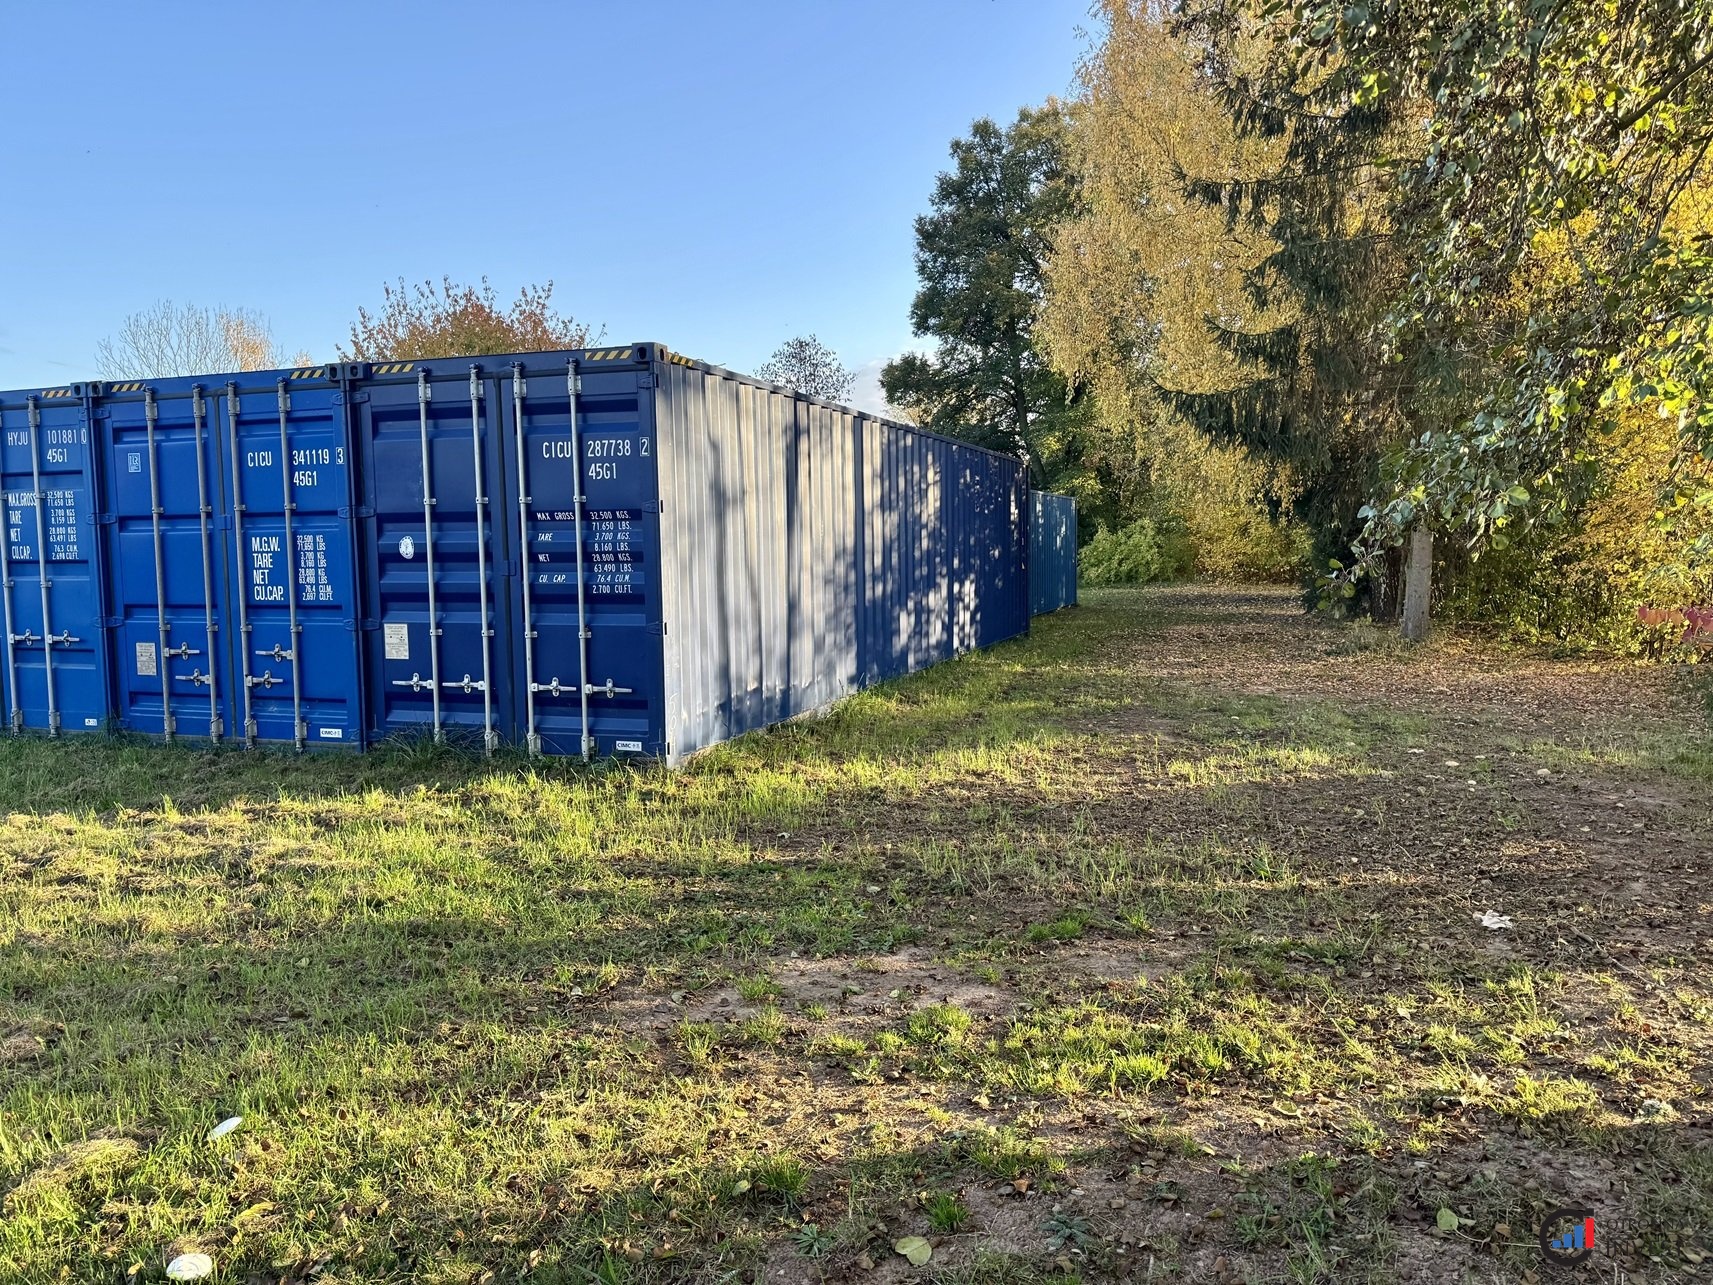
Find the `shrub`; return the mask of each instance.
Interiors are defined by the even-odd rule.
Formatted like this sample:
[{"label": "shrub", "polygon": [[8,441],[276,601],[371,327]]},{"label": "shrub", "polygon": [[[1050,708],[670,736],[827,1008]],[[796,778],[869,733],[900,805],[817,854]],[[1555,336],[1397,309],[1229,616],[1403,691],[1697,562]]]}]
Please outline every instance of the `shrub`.
[{"label": "shrub", "polygon": [[1114,530],[1103,525],[1080,553],[1080,578],[1089,585],[1137,584],[1185,578],[1194,568],[1194,552],[1183,529],[1174,523],[1142,518]]}]

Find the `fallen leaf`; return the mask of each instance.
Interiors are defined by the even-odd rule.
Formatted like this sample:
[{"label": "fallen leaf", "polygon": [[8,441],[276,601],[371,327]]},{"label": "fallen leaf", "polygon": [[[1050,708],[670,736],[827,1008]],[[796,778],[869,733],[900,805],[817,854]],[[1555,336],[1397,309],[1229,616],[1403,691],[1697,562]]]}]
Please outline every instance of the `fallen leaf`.
[{"label": "fallen leaf", "polygon": [[1461,1219],[1449,1208],[1441,1206],[1436,1216],[1436,1224],[1441,1231],[1449,1233],[1457,1230],[1460,1225]]},{"label": "fallen leaf", "polygon": [[209,1131],[206,1140],[212,1142],[236,1130],[243,1122],[243,1116],[232,1116],[222,1121]]},{"label": "fallen leaf", "polygon": [[214,1270],[213,1260],[207,1255],[200,1253],[191,1253],[177,1256],[166,1266],[165,1273],[168,1279],[178,1281],[191,1281],[201,1279],[212,1274]]},{"label": "fallen leaf", "polygon": [[932,1247],[926,1239],[920,1236],[908,1236],[894,1242],[894,1250],[908,1260],[912,1265],[920,1267],[929,1262],[932,1256]]}]

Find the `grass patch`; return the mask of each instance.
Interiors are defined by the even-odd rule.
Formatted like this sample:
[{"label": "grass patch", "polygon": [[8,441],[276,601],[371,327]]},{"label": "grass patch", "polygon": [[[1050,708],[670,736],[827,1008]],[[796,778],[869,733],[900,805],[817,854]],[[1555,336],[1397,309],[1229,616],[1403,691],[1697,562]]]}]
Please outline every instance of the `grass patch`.
[{"label": "grass patch", "polygon": [[[1172,629],[1205,619],[1184,595],[1108,591],[1038,624],[1033,636],[864,693],[829,714],[722,746],[679,773],[398,746],[361,758],[29,739],[0,743],[0,1279],[153,1280],[174,1248],[209,1251],[225,1278],[409,1282],[738,1280],[774,1262],[829,1273],[890,1246],[873,1228],[903,1216],[959,1242],[927,1279],[1036,1282],[1115,1273],[1111,1211],[1074,1194],[1089,1174],[1139,1172],[1184,1191],[1245,1128],[1267,1154],[1343,1147],[1338,1164],[1241,1170],[1252,1197],[1204,1232],[1275,1279],[1382,1279],[1403,1178],[1445,1167],[1469,1140],[1621,1163],[1639,1250],[1681,1267],[1697,1249],[1670,1229],[1712,1225],[1706,1158],[1685,1140],[1706,1080],[1712,963],[1694,940],[1667,961],[1611,950],[1588,965],[1557,945],[1560,929],[1644,947],[1657,924],[1693,922],[1652,883],[1602,889],[1524,798],[1470,799],[1465,775],[1500,794],[1507,774],[1471,767],[1448,786],[1399,769],[1406,750],[1479,733],[1439,711],[1292,693],[1289,673],[1268,693],[1198,676],[1209,650],[1166,673]],[[1555,772],[1696,775],[1694,738],[1623,729],[1538,752]],[[1027,1244],[989,1246],[982,1183],[1019,1193]],[[1502,881],[1515,933],[1489,939],[1470,926],[1467,906]],[[1414,670],[1448,663],[1362,646],[1350,663]],[[1546,899],[1568,888],[1592,905],[1559,919]],[[1153,1231],[1162,1272],[1179,1267],[1172,1232]],[[1326,658],[1318,626],[1304,625],[1312,664]],[[1418,757],[1474,761],[1490,744]]]}]

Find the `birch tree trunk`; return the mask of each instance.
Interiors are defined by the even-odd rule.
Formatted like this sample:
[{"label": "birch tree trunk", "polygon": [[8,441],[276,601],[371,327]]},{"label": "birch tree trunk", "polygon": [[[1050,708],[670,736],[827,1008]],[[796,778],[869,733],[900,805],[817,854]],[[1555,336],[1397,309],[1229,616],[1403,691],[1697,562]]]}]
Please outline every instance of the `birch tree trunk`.
[{"label": "birch tree trunk", "polygon": [[1431,531],[1425,523],[1419,522],[1412,529],[1408,538],[1405,564],[1401,632],[1403,639],[1413,643],[1425,642],[1429,634],[1433,560]]}]

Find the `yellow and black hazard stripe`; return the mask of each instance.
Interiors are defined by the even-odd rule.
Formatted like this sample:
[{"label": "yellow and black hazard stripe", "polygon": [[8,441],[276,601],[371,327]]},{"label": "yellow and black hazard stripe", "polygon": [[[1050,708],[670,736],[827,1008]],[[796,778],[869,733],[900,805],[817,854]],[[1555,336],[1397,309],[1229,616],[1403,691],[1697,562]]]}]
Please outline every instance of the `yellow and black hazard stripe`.
[{"label": "yellow and black hazard stripe", "polygon": [[145,381],[129,381],[106,385],[106,392],[111,393],[128,393],[142,391],[146,386]]},{"label": "yellow and black hazard stripe", "polygon": [[373,375],[389,375],[409,373],[415,369],[415,362],[388,362],[373,366]]},{"label": "yellow and black hazard stripe", "polygon": [[625,347],[584,350],[583,360],[590,361],[629,360],[633,358],[635,350],[630,346]]},{"label": "yellow and black hazard stripe", "polygon": [[294,371],[288,376],[292,380],[327,378],[326,367],[314,367]]},{"label": "yellow and black hazard stripe", "polygon": [[69,398],[76,395],[72,389],[68,387],[49,389],[43,390],[39,395],[44,398]]}]

